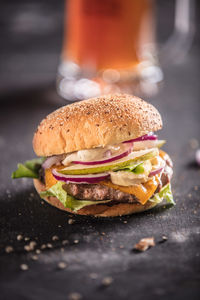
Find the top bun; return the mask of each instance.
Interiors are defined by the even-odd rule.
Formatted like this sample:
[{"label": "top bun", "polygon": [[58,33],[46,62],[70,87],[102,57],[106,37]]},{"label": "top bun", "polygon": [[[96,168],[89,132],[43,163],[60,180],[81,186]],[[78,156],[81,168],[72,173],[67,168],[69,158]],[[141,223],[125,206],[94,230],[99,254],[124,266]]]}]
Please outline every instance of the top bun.
[{"label": "top bun", "polygon": [[146,134],[152,131],[156,131],[162,128],[162,119],[155,107],[135,96],[124,94],[113,94],[89,99],[62,107],[50,114],[42,121],[34,135],[33,142],[33,146],[35,153],[39,156],[48,156],[61,154],[86,149],[120,143],[127,140],[133,139]]}]

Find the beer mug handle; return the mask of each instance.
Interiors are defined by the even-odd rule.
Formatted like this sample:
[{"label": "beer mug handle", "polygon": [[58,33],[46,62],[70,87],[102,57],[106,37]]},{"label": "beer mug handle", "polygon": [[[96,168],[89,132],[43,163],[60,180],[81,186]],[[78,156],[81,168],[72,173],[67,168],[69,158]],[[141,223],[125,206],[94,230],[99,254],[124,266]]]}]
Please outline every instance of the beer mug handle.
[{"label": "beer mug handle", "polygon": [[194,28],[195,6],[195,0],[175,0],[175,11],[174,30],[172,34],[165,43],[161,46],[159,55],[161,64],[166,65],[172,62],[175,63],[180,63],[183,59],[189,50],[193,40],[194,34]]}]

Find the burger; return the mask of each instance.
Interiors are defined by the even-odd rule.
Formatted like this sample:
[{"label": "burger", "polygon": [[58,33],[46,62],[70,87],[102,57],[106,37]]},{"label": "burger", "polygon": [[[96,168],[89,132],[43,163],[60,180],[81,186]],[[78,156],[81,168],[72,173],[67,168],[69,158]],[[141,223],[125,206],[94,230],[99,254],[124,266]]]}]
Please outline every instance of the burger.
[{"label": "burger", "polygon": [[33,148],[38,158],[18,165],[18,169],[12,174],[12,178],[27,177],[32,177],[36,189],[40,196],[50,204],[60,209],[74,214],[85,215],[90,215],[98,217],[110,217],[126,215],[145,211],[154,207],[164,200],[174,205],[170,183],[172,175],[172,162],[168,154],[160,149],[166,140],[159,140],[155,132],[162,128],[162,119],[155,107],[135,96],[124,94],[115,94],[93,98],[61,107],[46,117],[39,125],[33,137]]}]

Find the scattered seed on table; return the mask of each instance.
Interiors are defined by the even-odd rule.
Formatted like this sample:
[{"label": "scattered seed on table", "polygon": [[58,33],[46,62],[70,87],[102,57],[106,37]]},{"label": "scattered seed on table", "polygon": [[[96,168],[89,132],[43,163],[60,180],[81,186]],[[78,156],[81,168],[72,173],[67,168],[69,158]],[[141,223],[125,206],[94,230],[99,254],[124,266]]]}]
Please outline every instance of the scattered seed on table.
[{"label": "scattered seed on table", "polygon": [[8,253],[10,253],[14,251],[13,247],[11,246],[6,246],[5,248],[5,252]]},{"label": "scattered seed on table", "polygon": [[75,221],[75,220],[70,218],[68,221],[69,226],[70,225],[74,223]]},{"label": "scattered seed on table", "polygon": [[20,241],[24,238],[23,237],[20,233],[18,236],[17,234],[17,240]]},{"label": "scattered seed on table", "polygon": [[38,256],[37,255],[33,255],[32,254],[31,259],[36,261],[37,259],[38,261]]},{"label": "scattered seed on table", "polygon": [[28,265],[26,264],[21,264],[20,266],[21,270],[25,271],[29,269]]},{"label": "scattered seed on table", "polygon": [[59,262],[58,264],[58,268],[61,269],[65,269],[67,266],[68,265],[64,262]]},{"label": "scattered seed on table", "polygon": [[67,240],[63,240],[62,242],[62,246],[63,245],[69,244],[69,241]]},{"label": "scattered seed on table", "polygon": [[96,273],[90,273],[89,276],[91,279],[97,279],[98,278],[98,274]]},{"label": "scattered seed on table", "polygon": [[82,299],[82,295],[81,294],[76,292],[73,292],[68,295],[68,300],[81,300]]},{"label": "scattered seed on table", "polygon": [[55,241],[59,240],[59,237],[57,235],[53,235],[55,236],[52,236],[52,240]]},{"label": "scattered seed on table", "polygon": [[104,286],[108,286],[113,282],[113,278],[109,276],[108,277],[104,277],[102,281],[102,283]]}]

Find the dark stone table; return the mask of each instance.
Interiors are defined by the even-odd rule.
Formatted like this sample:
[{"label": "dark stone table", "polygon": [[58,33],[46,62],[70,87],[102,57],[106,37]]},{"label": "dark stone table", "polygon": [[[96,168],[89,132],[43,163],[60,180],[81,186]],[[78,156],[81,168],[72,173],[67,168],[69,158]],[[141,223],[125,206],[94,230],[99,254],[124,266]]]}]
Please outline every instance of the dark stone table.
[{"label": "dark stone table", "polygon": [[[4,300],[11,299],[49,300],[80,299],[106,299],[200,299],[200,222],[199,218],[200,198],[200,169],[195,163],[195,152],[200,140],[199,128],[200,130],[199,57],[199,35],[195,36],[194,43],[190,52],[183,62],[165,67],[165,86],[156,97],[149,99],[161,112],[164,122],[164,129],[159,133],[159,137],[167,139],[167,143],[164,148],[171,156],[174,162],[173,188],[176,207],[162,206],[143,214],[111,219],[97,219],[82,217],[73,217],[74,223],[70,222],[71,216],[48,205],[41,200],[33,188],[32,180],[28,179],[11,180],[10,176],[17,163],[35,157],[31,145],[33,132],[40,120],[49,113],[64,103],[55,92],[55,77],[61,45],[63,2],[56,1],[36,1],[2,1],[0,35],[4,42],[1,44],[0,71],[0,151],[1,155],[0,182],[0,298]],[[133,245],[142,238],[155,236],[156,246],[143,253],[132,252]],[[29,251],[23,248],[31,241],[36,241],[35,251]],[[166,242],[160,244],[163,234],[168,238]],[[7,253],[12,247],[14,252]],[[28,270],[21,270],[28,266]]]}]

